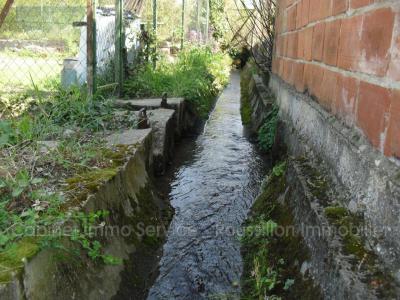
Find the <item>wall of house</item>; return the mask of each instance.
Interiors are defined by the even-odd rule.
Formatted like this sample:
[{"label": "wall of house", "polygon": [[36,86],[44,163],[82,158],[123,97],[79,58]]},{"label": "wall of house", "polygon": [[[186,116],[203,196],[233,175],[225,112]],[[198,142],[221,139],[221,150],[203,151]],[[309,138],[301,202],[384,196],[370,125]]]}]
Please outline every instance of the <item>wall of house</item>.
[{"label": "wall of house", "polygon": [[373,146],[388,157],[400,158],[400,0],[278,0],[278,11],[276,23],[276,41],[273,62],[273,73],[289,84],[293,85],[298,92],[310,94],[323,108],[341,120],[346,126],[358,129]]}]

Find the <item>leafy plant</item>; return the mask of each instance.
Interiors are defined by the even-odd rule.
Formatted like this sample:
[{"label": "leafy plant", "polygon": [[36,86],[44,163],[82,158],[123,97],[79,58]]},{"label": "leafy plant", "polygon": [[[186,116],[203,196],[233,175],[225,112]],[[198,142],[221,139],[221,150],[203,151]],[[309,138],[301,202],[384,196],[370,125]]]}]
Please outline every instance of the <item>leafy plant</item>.
[{"label": "leafy plant", "polygon": [[274,166],[272,170],[272,175],[276,177],[280,177],[281,176],[285,173],[287,164],[286,165],[286,161],[284,161]]},{"label": "leafy plant", "polygon": [[266,151],[270,151],[274,145],[275,139],[278,123],[278,114],[279,110],[278,106],[274,105],[271,110],[267,115],[265,119],[264,123],[260,128],[258,132],[258,138],[259,144],[262,150]]},{"label": "leafy plant", "polygon": [[[36,249],[50,247],[70,251],[63,247],[62,239],[66,237],[80,246],[92,260],[101,260],[107,264],[118,264],[120,260],[112,256],[103,253],[101,244],[94,233],[93,228],[109,214],[105,211],[86,214],[82,212],[75,212],[65,213],[61,208],[64,202],[63,198],[60,194],[48,192],[40,188],[44,180],[40,178],[32,178],[26,170],[22,170],[14,176],[0,179],[0,265],[5,269],[0,276],[0,282],[9,277],[4,274],[21,267],[21,259],[25,257],[26,251],[20,248],[28,245],[30,249]],[[62,227],[70,221],[77,226],[70,236],[63,235]],[[35,251],[28,251],[32,256]],[[19,257],[19,253],[25,256]]]},{"label": "leafy plant", "polygon": [[83,250],[85,250],[90,258],[94,260],[101,259],[104,263],[109,264],[121,264],[121,260],[113,256],[102,253],[102,246],[100,242],[96,238],[93,230],[97,223],[99,223],[101,220],[109,215],[109,211],[96,211],[98,212],[86,214],[82,212],[79,212],[73,215],[73,220],[78,224],[78,228],[74,229],[71,235],[71,240],[76,242],[80,244]]},{"label": "leafy plant", "polygon": [[159,97],[165,92],[171,97],[184,97],[189,101],[193,103],[201,115],[205,117],[208,113],[214,101],[215,97],[218,93],[228,82],[230,70],[230,58],[221,53],[214,53],[207,47],[187,49],[179,54],[176,62],[160,61],[155,70],[152,64],[148,64],[144,66],[131,78],[127,82],[125,86],[125,91],[127,95],[134,97]]}]

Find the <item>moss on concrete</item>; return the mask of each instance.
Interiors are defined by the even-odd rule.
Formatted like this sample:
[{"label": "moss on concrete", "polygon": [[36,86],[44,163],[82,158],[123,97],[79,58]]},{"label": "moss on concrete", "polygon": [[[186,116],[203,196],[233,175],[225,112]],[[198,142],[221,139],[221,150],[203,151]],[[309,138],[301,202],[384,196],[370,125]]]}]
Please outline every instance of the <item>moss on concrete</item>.
[{"label": "moss on concrete", "polygon": [[[304,277],[300,272],[301,264],[308,259],[308,253],[301,237],[297,232],[291,232],[280,236],[274,234],[266,235],[261,234],[249,235],[247,232],[242,240],[242,252],[244,260],[244,274],[242,278],[242,299],[322,299],[319,289],[315,287],[311,279]],[[268,224],[285,228],[293,228],[293,217],[288,207],[276,200],[286,191],[286,162],[277,165],[263,186],[261,193],[253,205],[250,218],[246,223],[246,228],[267,228],[263,225]]]},{"label": "moss on concrete", "polygon": [[77,205],[87,199],[88,195],[96,193],[100,187],[115,176],[123,165],[127,162],[129,158],[133,153],[136,146],[132,145],[117,145],[113,148],[104,148],[101,152],[104,158],[109,161],[107,166],[100,169],[96,169],[77,174],[73,177],[66,179],[66,185],[65,190],[73,201],[67,204],[68,206]]},{"label": "moss on concrete", "polygon": [[303,176],[307,179],[306,182],[308,188],[312,195],[320,202],[324,205],[330,205],[331,198],[328,181],[321,171],[316,169],[312,165],[306,158],[300,158],[296,160],[301,169]]},{"label": "moss on concrete", "polygon": [[108,181],[114,177],[117,173],[119,169],[114,167],[115,168],[98,169],[90,171],[85,173],[79,174],[74,177],[70,178],[66,180],[67,186],[65,190],[69,192],[70,196],[73,200],[73,204],[78,204],[86,200],[88,195],[96,193],[101,186]]},{"label": "moss on concrete", "polygon": [[244,125],[249,125],[251,122],[251,116],[252,112],[251,105],[251,96],[249,91],[249,87],[252,75],[251,68],[250,66],[246,66],[241,73],[240,79],[241,93],[241,104],[240,109],[242,121],[243,126]]},{"label": "moss on concrete", "polygon": [[324,210],[329,222],[337,228],[342,240],[342,249],[345,254],[354,257],[353,264],[356,271],[363,270],[365,273],[365,280],[369,287],[376,290],[377,294],[384,298],[392,298],[395,294],[392,285],[394,280],[391,274],[382,269],[377,256],[374,252],[366,247],[365,242],[360,234],[364,228],[364,221],[362,216],[350,212],[347,208],[340,206],[327,206]]},{"label": "moss on concrete", "polygon": [[24,239],[14,244],[12,244],[10,248],[0,253],[0,283],[6,283],[11,281],[13,273],[17,273],[20,272],[24,265],[23,259],[28,259],[35,255],[39,250],[39,246],[36,239],[32,238],[24,238]]}]

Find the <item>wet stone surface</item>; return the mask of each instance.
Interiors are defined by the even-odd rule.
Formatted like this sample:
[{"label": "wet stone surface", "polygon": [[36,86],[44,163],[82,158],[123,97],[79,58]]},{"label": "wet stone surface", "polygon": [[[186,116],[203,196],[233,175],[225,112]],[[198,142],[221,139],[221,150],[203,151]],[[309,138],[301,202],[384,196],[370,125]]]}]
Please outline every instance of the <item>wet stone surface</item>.
[{"label": "wet stone surface", "polygon": [[239,284],[243,266],[240,251],[239,235],[248,211],[259,191],[261,181],[267,169],[255,146],[250,143],[244,135],[239,112],[240,100],[239,73],[233,73],[230,84],[221,95],[203,133],[197,140],[192,159],[184,163],[174,175],[170,196],[171,203],[175,210],[175,215],[170,226],[160,265],[159,276],[149,293],[148,299],[227,299],[239,298],[240,291]]}]

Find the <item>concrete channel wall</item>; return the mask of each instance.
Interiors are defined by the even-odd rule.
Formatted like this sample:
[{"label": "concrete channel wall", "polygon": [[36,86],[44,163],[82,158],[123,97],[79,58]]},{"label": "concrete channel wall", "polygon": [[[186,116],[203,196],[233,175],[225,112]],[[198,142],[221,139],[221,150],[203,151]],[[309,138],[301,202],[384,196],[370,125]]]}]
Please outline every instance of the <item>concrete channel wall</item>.
[{"label": "concrete channel wall", "polygon": [[[350,129],[333,117],[308,96],[300,93],[276,76],[272,74],[268,88],[258,75],[254,75],[248,86],[251,99],[253,130],[257,130],[265,118],[272,104],[271,96],[279,107],[280,122],[277,140],[282,140],[289,160],[287,174],[288,188],[282,197],[292,209],[297,229],[301,232],[310,252],[310,257],[307,268],[327,299],[371,299],[396,297],[399,292],[398,286],[400,265],[399,222],[399,204],[400,194],[398,166],[373,147],[357,130]],[[362,227],[365,231],[362,236],[363,245],[359,247],[365,251],[364,260],[345,250],[349,248],[344,237],[335,233],[326,213],[327,207],[342,207],[347,210],[346,214],[361,216],[363,221]],[[314,229],[314,234],[310,233],[307,229]],[[370,260],[370,266],[364,262]],[[323,189],[315,190],[322,185]],[[326,230],[331,234],[325,235]]]},{"label": "concrete channel wall", "polygon": [[[106,140],[110,147],[118,145],[133,147],[134,150],[115,176],[101,186],[95,194],[89,195],[84,203],[79,203],[75,209],[88,213],[103,210],[108,211],[109,215],[105,221],[105,232],[101,237],[101,241],[104,246],[105,253],[122,259],[124,263],[116,265],[107,265],[93,261],[84,253],[79,257],[73,256],[69,257],[66,253],[53,249],[42,250],[34,256],[24,259],[25,268],[14,274],[11,283],[0,285],[0,300],[25,299],[41,300],[50,299],[110,299],[119,294],[126,284],[126,279],[132,285],[130,295],[140,297],[140,292],[135,293],[135,284],[141,289],[147,288],[140,282],[146,282],[146,277],[153,272],[151,263],[146,263],[149,259],[148,248],[155,253],[159,245],[149,242],[140,229],[147,225],[168,228],[168,221],[165,216],[171,208],[159,198],[158,192],[154,190],[153,180],[155,175],[163,174],[169,160],[173,158],[175,142],[194,125],[195,115],[183,99],[170,99],[168,108],[160,108],[161,99],[118,101],[115,107],[128,109],[133,114],[137,114],[136,110],[147,106],[151,128],[139,130],[134,129],[112,134]],[[71,242],[66,239],[62,244],[68,249]],[[142,267],[137,270],[132,267],[139,262]],[[131,283],[136,277],[138,282]]]}]

